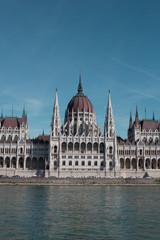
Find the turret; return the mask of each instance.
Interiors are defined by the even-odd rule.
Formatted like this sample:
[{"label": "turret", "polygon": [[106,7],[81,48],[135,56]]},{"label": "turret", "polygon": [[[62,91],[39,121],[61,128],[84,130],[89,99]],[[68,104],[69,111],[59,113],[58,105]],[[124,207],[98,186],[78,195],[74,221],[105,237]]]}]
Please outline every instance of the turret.
[{"label": "turret", "polygon": [[108,171],[115,170],[113,171],[114,177],[118,168],[119,170],[119,163],[117,157],[117,143],[115,129],[115,125],[114,120],[112,107],[111,103],[110,90],[109,92],[108,99],[108,103],[106,113],[105,123],[104,127],[105,145],[105,160],[106,172]]}]

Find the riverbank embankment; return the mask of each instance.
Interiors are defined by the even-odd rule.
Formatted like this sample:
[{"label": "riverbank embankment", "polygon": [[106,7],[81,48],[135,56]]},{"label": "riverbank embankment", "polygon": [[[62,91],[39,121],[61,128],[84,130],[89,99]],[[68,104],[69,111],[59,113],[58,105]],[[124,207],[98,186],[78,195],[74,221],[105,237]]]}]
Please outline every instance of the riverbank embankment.
[{"label": "riverbank embankment", "polygon": [[111,179],[107,178],[40,178],[36,177],[38,178],[0,178],[0,185],[155,185],[160,186],[160,179],[123,179],[115,178]]}]

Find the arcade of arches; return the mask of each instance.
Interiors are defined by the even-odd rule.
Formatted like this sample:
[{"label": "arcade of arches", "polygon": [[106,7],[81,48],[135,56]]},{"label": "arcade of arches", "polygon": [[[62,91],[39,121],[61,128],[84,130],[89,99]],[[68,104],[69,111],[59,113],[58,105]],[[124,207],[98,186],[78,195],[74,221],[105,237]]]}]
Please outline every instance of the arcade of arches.
[{"label": "arcade of arches", "polygon": [[45,159],[41,157],[39,158],[33,157],[32,159],[29,157],[27,157],[25,161],[23,157],[20,157],[18,160],[14,157],[11,158],[7,157],[6,158],[0,157],[0,168],[11,168],[26,169],[30,170],[35,169],[45,169]]},{"label": "arcade of arches", "polygon": [[120,158],[120,168],[123,169],[160,169],[160,158],[158,159],[153,158],[151,159],[147,158],[144,160],[140,158],[137,160],[134,158],[130,159],[130,158],[123,159],[125,158]]},{"label": "arcade of arches", "polygon": [[75,153],[104,153],[104,143],[100,143],[100,144],[96,142],[92,144],[91,142],[86,143],[84,142],[81,143],[77,142],[74,143],[70,142],[68,144],[65,142],[64,141],[61,145],[62,153],[66,153],[66,152],[70,153],[74,152]]}]

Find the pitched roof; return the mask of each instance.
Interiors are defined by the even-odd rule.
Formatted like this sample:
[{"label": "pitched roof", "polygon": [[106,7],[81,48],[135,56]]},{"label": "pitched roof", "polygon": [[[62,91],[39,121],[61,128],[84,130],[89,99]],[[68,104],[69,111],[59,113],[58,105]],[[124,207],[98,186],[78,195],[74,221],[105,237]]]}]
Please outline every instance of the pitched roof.
[{"label": "pitched roof", "polygon": [[155,131],[157,129],[158,131],[159,127],[159,122],[154,120],[144,120],[140,122],[141,124],[142,129],[144,129],[148,131],[151,129],[153,131]]},{"label": "pitched roof", "polygon": [[39,135],[36,139],[40,140],[47,141],[49,142],[50,140],[50,136],[48,135]]},{"label": "pitched roof", "polygon": [[18,127],[18,122],[17,118],[5,118],[3,123],[2,126],[6,128],[11,127],[13,128]]},{"label": "pitched roof", "polygon": [[22,118],[13,117],[9,117],[1,118],[0,123],[1,121],[1,127],[10,128],[8,127],[17,128],[15,127],[19,128],[22,123],[26,123],[25,124],[27,123],[26,117],[25,119],[23,115]]}]

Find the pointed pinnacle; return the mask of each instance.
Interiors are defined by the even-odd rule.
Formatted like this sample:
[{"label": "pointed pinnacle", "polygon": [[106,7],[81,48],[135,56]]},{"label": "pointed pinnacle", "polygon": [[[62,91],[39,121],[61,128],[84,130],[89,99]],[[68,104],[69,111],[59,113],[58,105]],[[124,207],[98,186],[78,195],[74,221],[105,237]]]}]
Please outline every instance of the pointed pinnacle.
[{"label": "pointed pinnacle", "polygon": [[130,121],[132,121],[132,114],[130,110]]},{"label": "pointed pinnacle", "polygon": [[78,92],[78,93],[82,93],[83,91],[81,80],[81,75],[80,73],[79,79]]},{"label": "pointed pinnacle", "polygon": [[108,98],[108,107],[111,107],[111,102],[110,91],[109,89]]},{"label": "pointed pinnacle", "polygon": [[155,121],[154,110],[153,112],[153,119],[151,119]]},{"label": "pointed pinnacle", "polygon": [[3,117],[3,108],[2,106],[1,117],[2,119]]},{"label": "pointed pinnacle", "polygon": [[23,114],[21,115],[25,115],[25,105],[24,103],[23,110]]},{"label": "pointed pinnacle", "polygon": [[136,117],[138,117],[138,109],[136,104]]},{"label": "pointed pinnacle", "polygon": [[56,92],[54,104],[54,107],[58,105],[58,98],[57,89],[56,87]]}]

